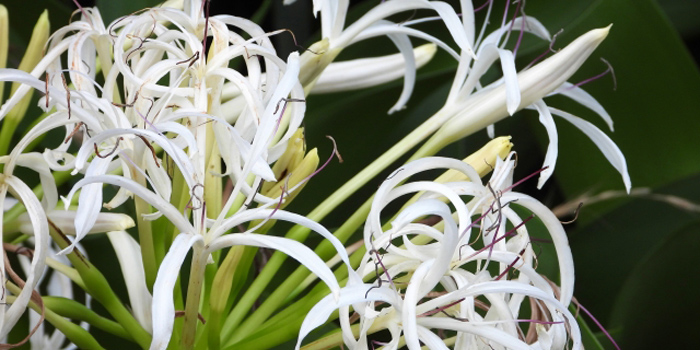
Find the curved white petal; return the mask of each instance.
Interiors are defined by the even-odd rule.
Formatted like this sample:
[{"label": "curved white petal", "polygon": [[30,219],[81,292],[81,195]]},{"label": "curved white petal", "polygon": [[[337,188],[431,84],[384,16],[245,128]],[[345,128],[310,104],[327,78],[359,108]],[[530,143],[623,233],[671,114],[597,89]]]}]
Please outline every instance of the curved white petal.
[{"label": "curved white petal", "polygon": [[534,103],[534,106],[539,114],[539,121],[542,123],[546,130],[549,138],[549,142],[546,153],[543,168],[546,167],[540,174],[537,187],[541,189],[544,184],[550,178],[554,171],[558,155],[558,134],[554,120],[549,109],[543,100],[539,100]]},{"label": "curved white petal", "polygon": [[629,193],[631,189],[631,180],[628,171],[624,155],[613,141],[605,134],[593,124],[573,115],[554,108],[549,108],[552,113],[561,117],[568,121],[578,128],[591,139],[601,151],[606,158],[620,174],[622,177],[627,193]]},{"label": "curved white petal", "polygon": [[30,269],[27,273],[25,280],[26,283],[12,305],[4,311],[2,323],[2,327],[0,327],[0,338],[4,339],[24,312],[31,297],[33,291],[45,268],[45,259],[48,253],[49,237],[49,230],[46,215],[40,202],[34,195],[31,189],[15,176],[4,176],[4,183],[15,196],[21,200],[26,209],[34,228],[34,251]]},{"label": "curved white petal", "polygon": [[194,234],[186,234],[182,233],[176,237],[161,264],[153,287],[152,320],[153,337],[150,350],[162,350],[166,349],[170,340],[174,323],[175,313],[173,297],[173,290],[179,274],[181,266],[189,250],[196,244],[202,245],[202,237]]},{"label": "curved white petal", "polygon": [[114,231],[107,234],[117,256],[127,289],[132,312],[139,323],[147,332],[152,333],[152,328],[151,313],[152,297],[147,287],[144,269],[142,261],[140,247],[134,238],[124,231]]}]

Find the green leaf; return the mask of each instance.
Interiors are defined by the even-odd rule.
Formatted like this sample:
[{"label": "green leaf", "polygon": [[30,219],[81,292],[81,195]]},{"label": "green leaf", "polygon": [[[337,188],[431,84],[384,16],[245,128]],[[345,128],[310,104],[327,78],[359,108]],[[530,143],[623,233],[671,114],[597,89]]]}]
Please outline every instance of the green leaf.
[{"label": "green leaf", "polygon": [[148,7],[153,7],[163,2],[162,0],[134,0],[124,1],[102,0],[96,0],[95,4],[99,9],[105,23],[109,23],[119,17],[124,16]]},{"label": "green leaf", "polygon": [[[666,304],[665,300],[685,300],[674,297],[670,299],[667,292],[660,285],[681,294],[691,286],[700,284],[698,274],[688,269],[696,269],[692,251],[697,251],[697,238],[689,233],[696,232],[691,226],[700,227],[700,214],[679,208],[666,202],[647,197],[635,199],[601,217],[597,221],[573,231],[570,239],[577,270],[576,298],[602,322],[612,319],[611,326],[622,327],[621,338],[626,341],[636,337],[650,341],[658,341],[666,337],[660,332],[647,332],[628,327],[633,309],[644,310],[646,304],[638,303],[626,306],[629,298],[651,298],[660,304],[659,308],[668,307],[667,311],[661,310],[648,319],[658,320],[665,312],[674,313],[673,302]],[[700,189],[697,185],[700,175],[696,175],[655,191],[656,194],[682,195],[684,199],[700,202]],[[677,270],[689,278],[654,282],[653,275],[657,269],[671,275],[671,271]],[[676,258],[661,256],[669,253],[667,245],[682,245],[691,250],[686,254],[683,249],[676,251]],[[674,262],[663,262],[662,258]]]},{"label": "green leaf", "polygon": [[700,249],[700,220],[696,220],[691,223],[676,230],[660,241],[656,248],[639,263],[626,280],[615,301],[612,324],[624,327],[619,340],[622,346],[628,349],[652,348],[681,349],[689,349],[697,346],[696,332],[700,327],[700,319],[695,314],[700,308],[700,300],[697,296],[697,292],[700,287],[700,267],[697,263],[697,253]]}]

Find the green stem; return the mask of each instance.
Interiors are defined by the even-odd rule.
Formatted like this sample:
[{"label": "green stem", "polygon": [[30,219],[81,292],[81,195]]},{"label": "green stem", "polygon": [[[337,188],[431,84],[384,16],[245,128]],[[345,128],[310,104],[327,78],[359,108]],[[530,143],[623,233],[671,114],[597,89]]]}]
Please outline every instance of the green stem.
[{"label": "green stem", "polygon": [[182,339],[182,349],[192,349],[194,344],[199,314],[199,308],[207,256],[203,253],[202,249],[193,249],[193,253],[186,300]]},{"label": "green stem", "polygon": [[[29,301],[28,306],[38,313],[43,315],[46,321],[52,324],[55,328],[69,339],[73,343],[81,349],[104,349],[94,338],[88,331],[79,326],[48,308],[49,307],[42,308],[33,301]],[[7,287],[15,293],[19,294],[20,289],[15,285],[8,282]],[[8,294],[7,299],[7,303],[15,303],[16,297]]]},{"label": "green stem", "polygon": [[99,315],[95,312],[84,305],[74,300],[61,297],[49,296],[42,297],[45,307],[58,315],[75,320],[87,322],[92,326],[125,339],[133,340],[132,336],[119,324],[113,321]]},{"label": "green stem", "polygon": [[136,195],[134,201],[136,212],[136,217],[140,246],[146,281],[146,285],[150,287],[154,285],[157,273],[153,235],[151,221],[145,219],[142,215],[151,213],[151,205]]},{"label": "green stem", "polygon": [[[107,280],[96,267],[89,262],[76,248],[67,255],[71,263],[79,273],[86,287],[86,291],[102,304],[105,308],[126,331],[131,334],[135,342],[145,349],[149,347],[151,342],[151,337],[149,333],[144,330],[133,316],[121,302],[118,297],[111,288]],[[62,250],[70,245],[70,241],[56,226],[49,222],[50,226],[50,233],[53,240]]]}]

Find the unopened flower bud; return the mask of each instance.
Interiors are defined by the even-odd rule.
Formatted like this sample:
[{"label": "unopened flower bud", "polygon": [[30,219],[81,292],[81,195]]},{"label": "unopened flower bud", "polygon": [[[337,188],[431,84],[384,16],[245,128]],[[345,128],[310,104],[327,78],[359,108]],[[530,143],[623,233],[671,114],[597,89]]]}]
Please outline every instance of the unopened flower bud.
[{"label": "unopened flower bud", "polygon": [[[129,215],[118,213],[104,213],[102,212],[98,214],[97,221],[87,233],[100,233],[116,231],[123,231],[135,226],[133,219]],[[47,212],[48,219],[61,230],[64,234],[72,235],[76,235],[75,223],[76,211],[68,210],[52,210]],[[16,223],[19,224],[19,231],[24,234],[33,235],[33,228],[28,214],[24,213],[16,219]]]},{"label": "unopened flower bud", "polygon": [[[592,30],[581,36],[551,57],[517,75],[517,84],[521,98],[520,103],[514,112],[530,105],[546,96],[559,87],[571,77],[606,37],[611,26],[604,28]],[[488,86],[469,96],[466,100],[451,107],[457,112],[426,142],[422,149],[440,149],[449,144],[486,127],[510,115],[507,108],[506,91],[508,87],[505,83],[499,82],[492,86]]]}]

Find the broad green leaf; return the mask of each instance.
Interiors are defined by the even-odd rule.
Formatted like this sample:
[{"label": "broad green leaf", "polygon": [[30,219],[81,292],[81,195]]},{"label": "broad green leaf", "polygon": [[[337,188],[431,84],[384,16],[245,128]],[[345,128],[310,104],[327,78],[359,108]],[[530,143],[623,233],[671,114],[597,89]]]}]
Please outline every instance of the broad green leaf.
[{"label": "broad green leaf", "polygon": [[622,332],[618,339],[622,348],[633,349],[662,349],[689,349],[697,346],[696,332],[700,325],[700,319],[695,314],[700,308],[700,300],[697,296],[697,292],[700,287],[700,267],[697,263],[697,253],[700,248],[700,220],[697,219],[691,223],[681,227],[665,237],[660,237],[655,249],[648,253],[627,278],[615,301],[611,324],[622,328]]},{"label": "broad green leaf", "polygon": [[[695,265],[696,254],[678,252],[673,264],[650,258],[655,254],[668,254],[660,251],[666,244],[686,245],[690,252],[697,252],[697,231],[688,227],[700,225],[700,213],[686,210],[670,204],[667,199],[647,197],[633,199],[590,224],[571,232],[571,243],[577,270],[577,285],[575,294],[579,301],[593,313],[595,317],[608,326],[607,320],[614,320],[609,324],[617,328],[622,328],[620,339],[635,337],[655,341],[666,338],[662,333],[643,332],[627,327],[632,311],[628,308],[645,309],[640,303],[621,307],[620,303],[627,303],[627,294],[636,294],[635,298],[650,298],[657,301],[660,305],[651,319],[663,319],[664,307],[668,306],[668,312],[674,312],[674,303],[665,301],[682,299],[675,298],[669,299],[666,291],[657,286],[651,276],[644,275],[652,268],[668,273],[677,270],[688,278],[666,281],[663,286],[679,293],[691,286],[700,284],[699,275],[687,269]],[[696,175],[654,191],[657,194],[675,195],[696,202],[700,202],[700,189],[697,185],[700,176]],[[639,283],[648,283],[641,287]]]}]

